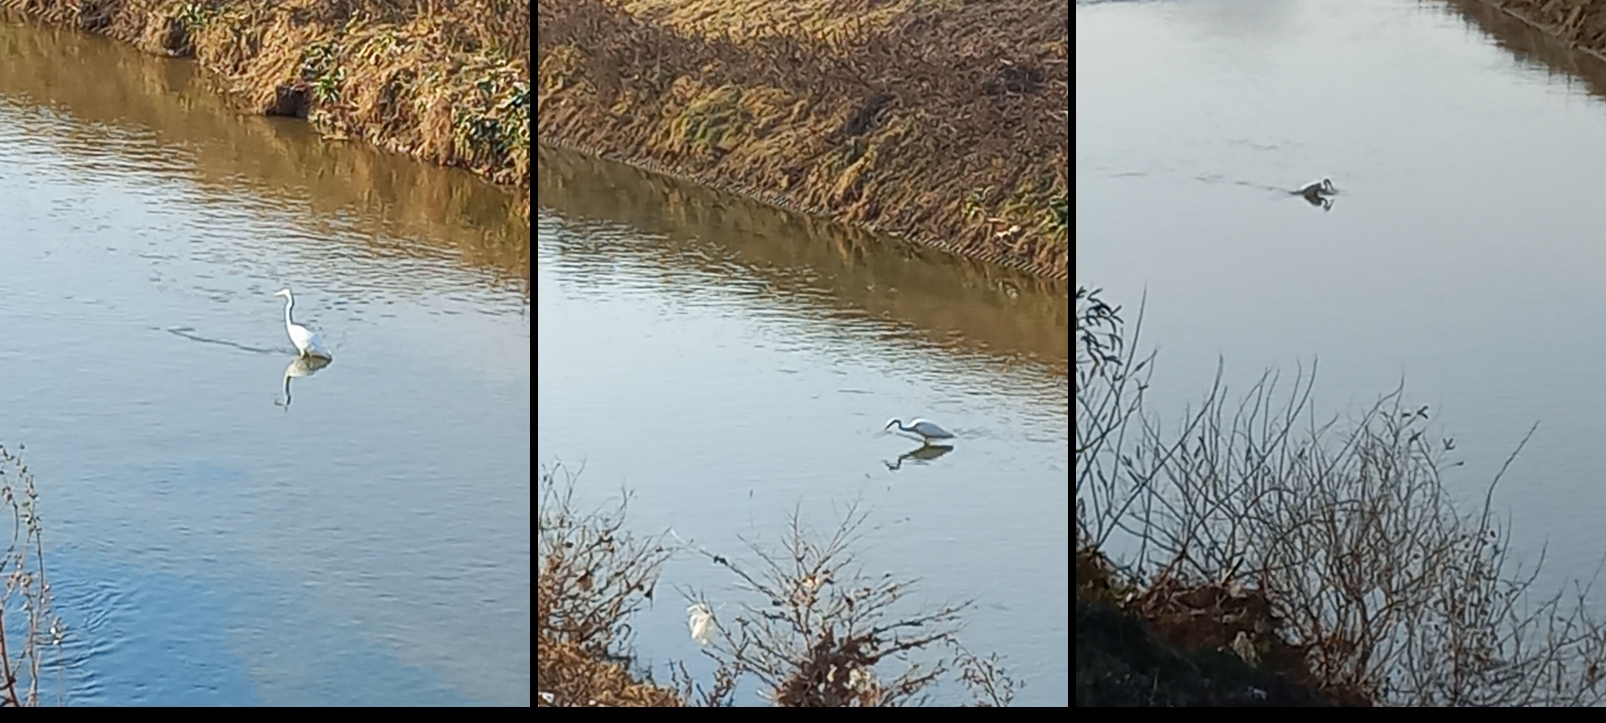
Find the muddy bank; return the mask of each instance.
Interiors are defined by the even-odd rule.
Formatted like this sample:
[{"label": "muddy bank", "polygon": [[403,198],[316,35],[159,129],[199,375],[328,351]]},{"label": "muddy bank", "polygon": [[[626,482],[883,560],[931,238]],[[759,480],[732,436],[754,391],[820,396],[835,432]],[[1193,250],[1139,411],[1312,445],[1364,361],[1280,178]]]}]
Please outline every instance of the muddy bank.
[{"label": "muddy bank", "polygon": [[466,0],[449,4],[418,0],[249,0],[225,3],[178,0],[0,0],[0,8],[37,20],[103,34],[157,54],[194,58],[250,112],[305,118],[329,138],[361,138],[377,146],[439,164],[466,168],[521,195],[520,210],[529,216],[529,0]]},{"label": "muddy bank", "polygon": [[1206,649],[1184,650],[1169,645],[1157,638],[1144,622],[1105,606],[1077,602],[1076,611],[1076,706],[1184,707],[1189,706],[1248,706],[1315,707],[1335,705],[1314,692],[1303,688],[1280,675],[1248,665],[1232,653]]},{"label": "muddy bank", "polygon": [[1001,0],[984,4],[870,0],[817,0],[788,4],[713,0],[539,0],[537,37],[538,73],[537,128],[540,141],[608,157],[787,207],[1053,278],[1068,276],[1068,3],[1063,1]]},{"label": "muddy bank", "polygon": [[1606,0],[1477,0],[1485,4],[1494,6],[1515,17],[1606,62]]}]

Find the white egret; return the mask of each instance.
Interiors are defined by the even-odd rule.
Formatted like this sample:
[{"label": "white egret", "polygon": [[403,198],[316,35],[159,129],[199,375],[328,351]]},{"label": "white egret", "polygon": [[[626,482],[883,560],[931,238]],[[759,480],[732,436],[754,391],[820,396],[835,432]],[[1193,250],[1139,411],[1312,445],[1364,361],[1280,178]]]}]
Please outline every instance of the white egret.
[{"label": "white egret", "polygon": [[697,603],[688,607],[689,619],[689,626],[692,638],[700,644],[705,646],[709,644],[713,629],[715,625],[712,613],[708,606],[702,603]]},{"label": "white egret", "polygon": [[316,356],[332,360],[332,355],[324,348],[318,335],[306,327],[292,322],[292,309],[294,301],[290,288],[283,288],[274,295],[287,297],[287,303],[285,311],[285,323],[289,337],[302,356]]},{"label": "white egret", "polygon": [[899,418],[890,420],[884,428],[884,431],[896,425],[901,432],[919,435],[924,442],[928,443],[935,439],[950,439],[955,436],[934,423],[927,420],[917,418],[911,421],[911,426],[905,427]]}]

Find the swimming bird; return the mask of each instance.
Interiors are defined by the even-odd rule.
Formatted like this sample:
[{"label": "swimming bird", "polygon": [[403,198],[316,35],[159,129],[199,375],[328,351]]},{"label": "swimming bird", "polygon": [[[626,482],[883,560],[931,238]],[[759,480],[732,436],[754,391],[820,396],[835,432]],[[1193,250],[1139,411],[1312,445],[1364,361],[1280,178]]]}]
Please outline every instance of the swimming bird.
[{"label": "swimming bird", "polygon": [[1310,199],[1326,195],[1336,194],[1336,190],[1329,178],[1324,178],[1319,182],[1312,182],[1295,193]]},{"label": "swimming bird", "polygon": [[289,337],[302,356],[317,356],[332,360],[332,355],[324,348],[318,335],[306,327],[292,322],[292,309],[294,301],[290,288],[283,288],[274,295],[287,297],[287,303],[285,311],[285,323]]},{"label": "swimming bird", "polygon": [[955,436],[934,423],[927,420],[917,418],[911,421],[911,426],[905,427],[899,419],[893,419],[888,422],[883,431],[892,428],[895,424],[899,430],[906,433],[919,435],[928,445],[933,439],[950,439]]}]

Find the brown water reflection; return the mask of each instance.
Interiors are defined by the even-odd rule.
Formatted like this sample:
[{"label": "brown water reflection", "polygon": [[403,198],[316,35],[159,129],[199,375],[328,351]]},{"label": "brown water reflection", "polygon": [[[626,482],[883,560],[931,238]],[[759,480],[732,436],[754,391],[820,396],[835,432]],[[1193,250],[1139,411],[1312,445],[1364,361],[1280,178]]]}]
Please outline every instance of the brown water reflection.
[{"label": "brown water reflection", "polygon": [[[105,163],[108,156],[131,166],[167,169],[219,194],[219,202],[238,205],[256,198],[305,205],[304,230],[373,240],[355,252],[385,257],[404,256],[456,257],[461,263],[486,270],[529,291],[529,224],[516,213],[514,196],[464,171],[431,166],[354,141],[324,140],[305,122],[256,116],[232,107],[226,92],[191,61],[150,56],[107,39],[61,28],[24,24],[15,13],[0,9],[0,97],[20,98],[77,119],[81,124],[61,124],[64,135],[80,125],[143,135],[146,141],[126,148],[106,147],[106,132],[79,138],[63,135],[59,140],[67,163]],[[382,240],[386,237],[416,239],[416,244],[402,245]]]},{"label": "brown water reflection", "polygon": [[1482,0],[1451,0],[1450,5],[1461,15],[1495,41],[1498,45],[1511,51],[1517,58],[1531,60],[1563,73],[1583,79],[1590,93],[1597,96],[1606,96],[1606,63],[1572,48],[1569,44],[1548,35]]},{"label": "brown water reflection", "polygon": [[913,325],[938,342],[962,351],[1029,358],[1061,374],[1068,369],[1068,287],[1066,282],[1039,279],[807,217],[566,150],[540,146],[537,150],[536,188],[538,206],[568,217],[623,221],[664,241],[640,252],[668,269],[690,267],[719,273],[731,263],[777,292],[827,300],[847,316],[887,317]]}]

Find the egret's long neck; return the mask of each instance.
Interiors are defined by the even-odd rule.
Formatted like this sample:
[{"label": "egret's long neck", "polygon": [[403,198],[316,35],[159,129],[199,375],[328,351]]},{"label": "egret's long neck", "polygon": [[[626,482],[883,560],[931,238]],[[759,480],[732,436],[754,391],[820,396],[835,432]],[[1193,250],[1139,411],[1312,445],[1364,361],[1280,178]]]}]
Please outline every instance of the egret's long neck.
[{"label": "egret's long neck", "polygon": [[293,296],[287,295],[287,303],[285,311],[285,319],[287,326],[292,324],[292,314],[291,310],[293,306]]}]

